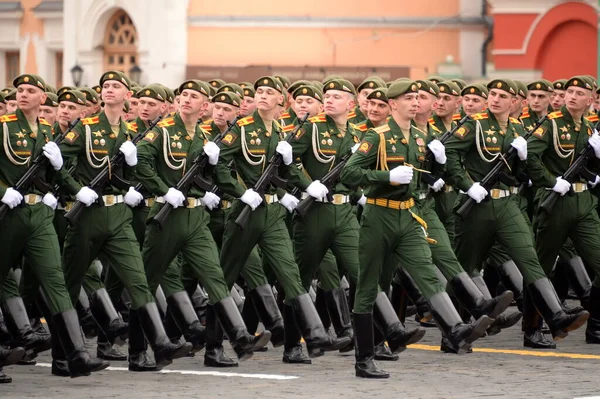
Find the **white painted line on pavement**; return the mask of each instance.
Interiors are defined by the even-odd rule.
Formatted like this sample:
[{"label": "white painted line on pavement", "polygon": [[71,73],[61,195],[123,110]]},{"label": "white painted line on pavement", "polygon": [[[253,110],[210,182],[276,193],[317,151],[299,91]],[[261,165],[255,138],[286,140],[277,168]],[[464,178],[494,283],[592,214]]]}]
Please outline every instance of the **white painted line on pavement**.
[{"label": "white painted line on pavement", "polygon": [[[298,379],[298,376],[289,376],[273,374],[255,374],[237,373],[213,371],[180,370],[162,369],[164,370],[157,371],[158,373],[169,374],[195,375],[200,376],[234,377],[259,379],[276,380],[287,380]],[[122,367],[109,367],[104,370],[113,371],[124,371],[129,372],[128,368]],[[45,367],[51,367],[51,363],[37,363],[36,366]]]},{"label": "white painted line on pavement", "polygon": [[589,397],[585,397],[573,398],[576,399],[600,399],[600,396],[593,396]]}]

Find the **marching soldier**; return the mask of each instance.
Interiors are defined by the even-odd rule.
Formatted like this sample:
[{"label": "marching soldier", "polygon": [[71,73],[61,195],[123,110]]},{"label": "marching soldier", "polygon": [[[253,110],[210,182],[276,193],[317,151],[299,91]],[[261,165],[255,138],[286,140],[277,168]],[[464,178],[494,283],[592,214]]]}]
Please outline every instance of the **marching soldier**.
[{"label": "marching soldier", "polygon": [[372,76],[365,79],[357,88],[356,104],[353,110],[350,111],[348,117],[348,122],[352,124],[357,124],[367,119],[368,119],[367,112],[367,96],[374,90],[380,88],[387,88],[384,80],[376,76]]},{"label": "marching soldier", "polygon": [[253,114],[256,108],[256,105],[254,97],[255,95],[255,89],[251,85],[243,87],[244,94],[240,108],[240,116],[245,117]]},{"label": "marching soldier", "polygon": [[46,92],[47,97],[45,102],[40,106],[40,112],[39,117],[44,119],[48,122],[53,126],[56,121],[58,105],[58,98],[56,94],[50,92]]},{"label": "marching soldier", "polygon": [[553,108],[548,111],[559,111],[565,103],[565,96],[566,92],[565,89],[565,85],[567,81],[566,79],[560,79],[553,82],[553,86],[554,90],[551,100],[551,108]]}]

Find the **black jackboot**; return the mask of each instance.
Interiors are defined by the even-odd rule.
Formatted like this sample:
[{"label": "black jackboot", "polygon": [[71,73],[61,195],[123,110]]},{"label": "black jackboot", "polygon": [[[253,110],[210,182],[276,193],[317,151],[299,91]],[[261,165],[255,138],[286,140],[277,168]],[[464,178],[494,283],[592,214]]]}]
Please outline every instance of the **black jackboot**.
[{"label": "black jackboot", "polygon": [[577,297],[581,301],[581,305],[586,309],[590,306],[589,301],[592,285],[591,280],[586,270],[585,266],[581,257],[577,256],[565,261],[565,270],[569,281]]},{"label": "black jackboot", "polygon": [[[515,325],[522,318],[522,313],[518,311],[507,314],[503,313],[494,317],[494,321],[487,331],[488,336],[492,336],[498,334],[502,329],[506,329],[511,327]],[[472,277],[472,280],[482,293],[485,299],[489,300],[492,298],[487,286],[482,276],[478,275],[479,276]]]},{"label": "black jackboot", "polygon": [[396,313],[391,305],[387,296],[381,291],[377,296],[374,305],[373,318],[376,325],[386,338],[391,351],[395,354],[399,353],[405,350],[406,346],[417,342],[422,339],[426,332],[425,328],[419,327],[408,331],[398,318]]},{"label": "black jackboot", "polygon": [[325,291],[317,284],[315,301],[314,302],[315,307],[320,318],[326,331],[329,332],[331,325],[331,321],[328,310],[327,311],[327,306],[325,298]]},{"label": "black jackboot", "polygon": [[52,321],[55,332],[59,339],[67,361],[69,371],[71,378],[82,376],[86,376],[93,372],[102,370],[109,366],[109,363],[100,359],[92,359],[86,349],[78,320],[77,314],[74,308],[70,310],[54,315]]},{"label": "black jackboot", "polygon": [[463,354],[470,349],[472,343],[478,339],[485,335],[487,328],[491,325],[492,321],[488,316],[484,315],[480,317],[473,323],[469,324],[465,324],[454,306],[450,298],[446,292],[441,292],[432,296],[429,300],[429,304],[435,320],[443,334],[448,340],[448,345],[458,354]]},{"label": "black jackboot", "polygon": [[353,313],[356,342],[355,359],[356,357],[355,370],[356,377],[367,378],[389,378],[389,374],[378,367],[374,359],[373,315],[370,313]]},{"label": "black jackboot", "polygon": [[436,327],[435,323],[432,322],[433,315],[426,301],[421,292],[412,278],[404,268],[398,270],[397,275],[403,288],[404,288],[406,293],[417,309],[417,314],[414,319],[424,327]]},{"label": "black jackboot", "polygon": [[592,285],[590,292],[589,301],[589,305],[590,317],[588,321],[586,332],[586,342],[593,344],[600,344],[600,288]]},{"label": "black jackboot", "polygon": [[12,365],[20,361],[25,355],[25,349],[21,347],[18,347],[10,349],[6,349],[0,346],[0,370],[4,366]]},{"label": "black jackboot", "polygon": [[240,361],[246,360],[252,357],[254,350],[261,348],[269,342],[271,335],[267,329],[257,336],[249,334],[244,323],[236,303],[232,297],[229,296],[214,304],[214,308],[218,318],[228,338]]},{"label": "black jackboot", "polygon": [[76,310],[78,315],[80,324],[84,333],[85,337],[89,339],[96,337],[98,334],[98,327],[96,322],[94,319],[90,309],[90,303],[88,297],[83,288],[81,288],[79,298],[75,305]]},{"label": "black jackboot", "polygon": [[345,291],[341,288],[336,288],[324,292],[325,300],[330,319],[338,338],[347,337],[351,339],[351,343],[347,346],[340,349],[340,353],[348,352],[354,349],[354,333],[352,327],[350,316],[350,312]]},{"label": "black jackboot", "polygon": [[172,318],[177,327],[182,331],[186,341],[192,344],[192,353],[196,353],[205,347],[205,328],[200,322],[194,309],[190,299],[186,291],[181,291],[173,294],[166,299],[168,305],[167,312]]},{"label": "black jackboot", "polygon": [[285,333],[284,352],[282,361],[285,363],[296,364],[311,364],[312,362],[310,358],[306,357],[302,350],[301,339],[301,334],[294,321],[294,313],[293,308],[289,305],[283,304],[284,329]]},{"label": "black jackboot", "polygon": [[265,329],[271,333],[271,337],[270,339],[273,347],[281,347],[284,343],[284,326],[283,317],[279,309],[271,287],[268,283],[264,285],[259,286],[249,292],[250,297],[255,310],[263,324]]},{"label": "black jackboot", "polygon": [[543,323],[541,315],[535,307],[527,290],[525,290],[523,294],[523,315],[522,330],[524,333],[523,346],[536,349],[556,349],[556,345],[554,341],[547,339],[542,331],[542,327]]},{"label": "black jackboot", "polygon": [[311,350],[317,348],[323,351],[334,351],[345,347],[352,341],[347,337],[339,338],[333,337],[326,332],[310,297],[309,294],[303,294],[290,300],[294,313],[294,318],[297,326],[305,340],[310,356],[314,352]]},{"label": "black jackboot", "polygon": [[157,305],[152,301],[141,306],[136,312],[145,335],[149,343],[153,350],[156,364],[159,369],[172,363],[173,360],[186,356],[191,350],[193,346],[189,343],[172,343],[167,336],[158,311]]},{"label": "black jackboot", "polygon": [[5,383],[10,383],[12,382],[12,378],[11,377],[6,375],[3,371],[2,367],[0,365],[0,384]]},{"label": "black jackboot", "polygon": [[206,312],[206,348],[204,360],[204,365],[210,367],[217,367],[221,368],[230,367],[237,367],[238,363],[234,360],[225,354],[223,346],[223,331],[221,325],[218,320],[213,305],[208,305]]},{"label": "black jackboot", "polygon": [[7,298],[3,305],[3,310],[6,326],[11,333],[14,339],[10,346],[13,347],[24,347],[28,358],[32,359],[36,357],[38,353],[49,350],[52,346],[50,337],[46,334],[41,335],[34,332],[31,327],[30,322],[25,306],[21,297]]},{"label": "black jackboot", "polygon": [[395,361],[399,360],[399,356],[393,353],[387,345],[383,334],[376,325],[373,326],[374,336],[374,356],[375,360],[384,361]]},{"label": "black jackboot", "polygon": [[477,319],[484,315],[491,318],[495,318],[507,309],[513,298],[513,292],[507,291],[496,297],[487,299],[481,291],[465,271],[451,278],[450,284],[455,295],[462,306],[466,308],[471,315]]},{"label": "black jackboot", "polygon": [[514,261],[511,260],[498,266],[497,269],[501,281],[504,286],[509,290],[513,292],[514,298],[518,308],[523,313],[523,277],[519,270]]},{"label": "black jackboot", "polygon": [[548,325],[555,341],[565,338],[569,332],[577,329],[583,325],[589,317],[589,313],[584,310],[571,314],[566,314],[562,307],[559,299],[550,282],[547,278],[542,278],[530,284],[526,288],[531,296],[533,303]]},{"label": "black jackboot", "polygon": [[156,371],[158,370],[156,363],[150,358],[147,352],[148,345],[136,310],[131,309],[127,312],[129,319],[129,327],[128,370],[137,372]]},{"label": "black jackboot", "polygon": [[98,358],[106,360],[123,361],[127,360],[127,355],[126,355],[115,348],[113,346],[108,340],[104,333],[100,330],[98,334],[97,343],[97,356]]},{"label": "black jackboot", "polygon": [[106,336],[108,342],[110,342],[120,346],[124,344],[128,335],[128,325],[121,318],[114,307],[105,288],[102,288],[89,294],[90,309],[94,318]]}]

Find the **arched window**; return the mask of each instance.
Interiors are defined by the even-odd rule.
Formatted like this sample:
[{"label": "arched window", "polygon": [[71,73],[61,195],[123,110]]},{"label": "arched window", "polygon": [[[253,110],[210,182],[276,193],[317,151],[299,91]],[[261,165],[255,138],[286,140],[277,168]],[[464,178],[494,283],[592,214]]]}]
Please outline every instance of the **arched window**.
[{"label": "arched window", "polygon": [[104,62],[105,70],[115,70],[129,73],[130,69],[138,63],[137,41],[138,41],[136,28],[133,24],[131,19],[125,11],[119,10],[112,16],[107,25],[104,42]]}]

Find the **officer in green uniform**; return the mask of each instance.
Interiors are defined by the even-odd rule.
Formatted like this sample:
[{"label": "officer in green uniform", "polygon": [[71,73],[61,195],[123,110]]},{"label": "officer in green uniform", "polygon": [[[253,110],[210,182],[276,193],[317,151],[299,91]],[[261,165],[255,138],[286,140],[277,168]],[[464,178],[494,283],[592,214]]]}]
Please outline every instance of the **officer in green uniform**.
[{"label": "officer in green uniform", "polygon": [[467,216],[456,218],[456,254],[463,267],[470,273],[481,267],[492,244],[497,240],[516,264],[523,275],[527,298],[532,305],[525,309],[526,329],[530,330],[537,329],[538,320],[534,320],[538,310],[549,325],[555,339],[562,339],[571,331],[581,326],[589,316],[587,311],[569,315],[564,312],[536,256],[529,226],[506,184],[499,182],[489,191],[478,183],[509,148],[514,147],[519,156],[510,168],[514,174],[527,158],[527,143],[522,137],[522,125],[516,120],[509,118],[510,107],[517,101],[517,86],[513,81],[506,79],[495,79],[488,84],[488,112],[472,115],[472,119],[465,124],[445,143],[448,159],[446,176],[455,187],[463,192],[456,206],[462,205],[469,197],[478,203]]},{"label": "officer in green uniform", "polygon": [[[101,253],[107,258],[111,267],[125,285],[132,298],[129,324],[130,330],[141,327],[153,349],[157,367],[165,366],[188,353],[191,348],[191,344],[171,343],[167,337],[147,282],[139,249],[131,224],[132,215],[123,198],[123,190],[109,183],[99,194],[86,186],[108,163],[113,155],[120,151],[125,156],[124,177],[132,176],[133,168],[137,163],[137,149],[131,142],[127,123],[121,119],[123,103],[130,94],[130,81],[122,72],[108,71],[101,76],[102,98],[106,108],[97,116],[85,119],[65,137],[60,149],[67,159],[76,159],[76,170],[72,176],[61,169],[61,177],[71,194],[86,206],[77,224],[69,228],[66,238],[63,258],[66,282],[73,302],[77,299],[83,277],[90,263]],[[107,336],[113,335],[117,319],[116,312],[102,315],[97,321]]]},{"label": "officer in green uniform", "polygon": [[372,76],[365,79],[356,89],[357,94],[356,99],[356,104],[353,110],[350,111],[348,115],[348,122],[352,124],[356,124],[367,119],[367,96],[374,90],[378,88],[385,88],[386,86],[385,81],[379,77],[375,76]]},{"label": "officer in green uniform", "polygon": [[[191,325],[198,322],[188,295],[183,288],[180,275],[168,282],[163,273],[181,251],[183,261],[190,266],[207,291],[214,312],[219,320],[208,318],[211,323],[221,322],[240,360],[251,358],[254,349],[264,346],[269,340],[271,333],[267,331],[256,337],[249,335],[236,305],[227,288],[218,259],[218,250],[208,228],[210,217],[204,208],[214,208],[221,200],[216,194],[193,188],[186,198],[181,191],[175,188],[182,175],[182,170],[198,156],[203,153],[207,155],[211,165],[216,165],[219,155],[219,146],[209,141],[204,143],[205,138],[197,123],[198,117],[207,106],[209,87],[205,81],[189,80],[180,85],[180,99],[181,111],[174,116],[161,121],[155,129],[146,136],[140,145],[140,162],[137,168],[137,177],[147,190],[156,195],[156,201],[148,217],[153,218],[167,202],[175,208],[162,228],[152,223],[147,228],[142,252],[151,290],[155,290],[160,282],[165,286],[178,284],[179,292],[172,293],[174,289],[168,289],[167,301],[178,326],[185,334]],[[222,93],[218,95],[231,99],[238,107],[241,100],[236,94]]]},{"label": "officer in green uniform", "polygon": [[[484,315],[473,326],[464,324],[437,277],[432,264],[431,254],[426,238],[426,224],[418,214],[413,195],[420,175],[414,171],[424,161],[425,143],[426,136],[413,127],[412,120],[419,107],[418,87],[415,81],[400,81],[393,83],[387,92],[392,115],[387,124],[368,131],[358,149],[352,156],[342,173],[342,182],[349,187],[362,186],[367,200],[361,219],[359,246],[360,269],[354,308],[354,323],[357,347],[355,368],[357,377],[372,378],[387,378],[390,374],[378,368],[373,359],[373,306],[378,298],[378,283],[385,266],[403,264],[428,300],[440,328],[453,345],[463,353],[467,346],[482,335],[492,321]],[[409,340],[423,337],[417,329],[407,333]]]},{"label": "officer in green uniform", "polygon": [[[584,117],[593,99],[593,83],[584,77],[575,75],[565,83],[565,104],[560,110],[549,114],[549,120],[533,133],[529,143],[528,173],[534,184],[539,188],[536,195],[536,200],[540,205],[553,190],[561,195],[555,204],[551,214],[544,212],[538,213],[536,221],[536,247],[543,270],[550,274],[559,250],[565,242],[567,237],[571,238],[577,252],[594,271],[596,276],[591,289],[589,300],[590,318],[586,332],[586,341],[590,343],[600,343],[600,254],[600,247],[597,242],[597,236],[600,231],[600,221],[596,211],[597,199],[588,189],[588,184],[594,188],[600,180],[597,176],[593,181],[588,182],[581,177],[572,183],[565,181],[561,177],[584,147],[588,144],[593,147],[596,157],[600,157],[600,140],[590,124]],[[572,189],[574,195],[564,195]]]},{"label": "officer in green uniform", "polygon": [[[323,350],[337,350],[349,344],[350,339],[346,338],[339,339],[328,336],[325,331],[311,299],[302,286],[298,267],[293,258],[292,245],[285,223],[286,208],[281,203],[275,187],[270,187],[263,198],[252,189],[261,175],[268,161],[276,152],[283,153],[284,171],[292,162],[292,150],[289,144],[278,141],[282,129],[274,122],[276,109],[283,100],[283,88],[278,79],[270,76],[259,78],[255,83],[257,110],[250,116],[238,121],[236,126],[220,142],[221,154],[216,172],[216,182],[224,192],[236,198],[230,212],[225,229],[221,254],[221,263],[228,286],[231,288],[238,277],[248,256],[256,244],[261,248],[263,258],[272,268],[285,292],[286,304],[284,310],[284,320],[295,320],[309,348],[319,348]],[[246,205],[253,209],[248,225],[243,231],[235,224],[235,220]],[[228,166],[232,160],[238,177],[234,179]],[[285,194],[280,199],[285,203]]]},{"label": "officer in green uniform", "polygon": [[[63,167],[63,160],[59,148],[53,143],[54,133],[50,124],[43,119],[38,119],[39,105],[45,101],[45,85],[42,79],[36,75],[26,74],[16,78],[13,83],[17,90],[17,96],[20,106],[14,114],[8,114],[1,117],[3,142],[0,158],[0,201],[11,209],[0,224],[0,230],[5,238],[0,246],[5,262],[0,274],[0,286],[3,286],[10,267],[23,255],[40,283],[46,297],[50,313],[45,316],[52,327],[57,348],[53,353],[53,358],[62,352],[67,355],[69,369],[72,377],[83,375],[106,368],[108,363],[90,358],[84,346],[76,313],[69,298],[60,264],[60,253],[58,241],[52,223],[56,198],[49,192],[45,193],[35,186],[25,187],[22,193],[14,189],[14,185],[28,168],[31,160],[36,158],[42,153],[48,158],[51,168],[42,168],[38,176],[41,181],[49,182],[48,177]],[[29,324],[24,307],[19,312],[27,322],[21,325]],[[23,202],[25,206],[19,206]]]}]

